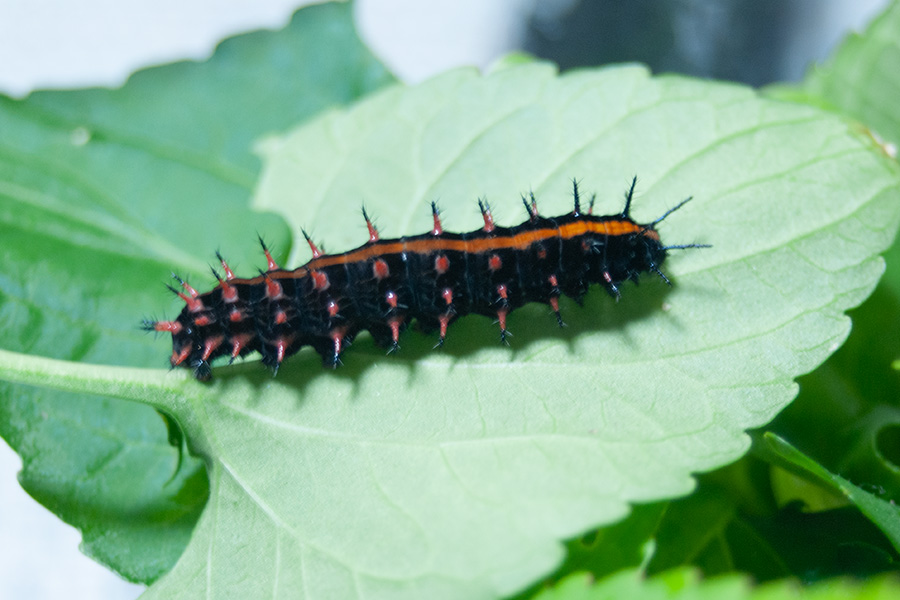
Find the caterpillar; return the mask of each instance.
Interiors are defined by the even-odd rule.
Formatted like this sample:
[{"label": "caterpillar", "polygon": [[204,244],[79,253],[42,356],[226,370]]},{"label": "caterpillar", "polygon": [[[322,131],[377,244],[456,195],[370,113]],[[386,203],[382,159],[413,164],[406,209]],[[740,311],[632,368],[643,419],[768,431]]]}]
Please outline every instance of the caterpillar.
[{"label": "caterpillar", "polygon": [[710,247],[704,244],[663,245],[655,226],[692,199],[684,199],[651,223],[639,224],[629,216],[637,177],[626,192],[623,212],[607,216],[593,216],[594,195],[587,210],[582,212],[578,183],[573,180],[574,209],[554,219],[539,215],[534,193],[522,197],[528,218],[517,227],[497,227],[487,201],[478,200],[484,227],[469,233],[444,232],[437,204],[432,203],[433,228],[429,233],[384,240],[363,209],[369,238],[366,244],[342,254],[324,255],[303,230],[313,258],[299,269],[285,270],[277,265],[265,243],[260,239],[268,268],[252,278],[237,278],[220,253],[216,253],[224,274],[211,267],[219,285],[202,295],[181,278],[172,274],[181,287],[166,286],[186,303],[178,317],[171,321],[143,321],[143,330],[172,333],[173,347],[170,365],[191,368],[199,381],[211,379],[211,362],[224,355],[232,360],[259,351],[263,364],[277,372],[283,361],[304,346],[312,346],[328,367],[338,367],[345,347],[363,330],[369,331],[377,344],[396,352],[401,334],[413,319],[424,329],[440,333],[436,347],[444,345],[449,325],[457,318],[471,313],[496,317],[502,342],[508,342],[507,316],[528,301],[549,304],[560,326],[564,326],[557,299],[563,294],[580,301],[592,284],[599,284],[618,300],[623,282],[637,281],[642,273],[653,272],[670,286],[671,282],[660,269],[670,250]]}]

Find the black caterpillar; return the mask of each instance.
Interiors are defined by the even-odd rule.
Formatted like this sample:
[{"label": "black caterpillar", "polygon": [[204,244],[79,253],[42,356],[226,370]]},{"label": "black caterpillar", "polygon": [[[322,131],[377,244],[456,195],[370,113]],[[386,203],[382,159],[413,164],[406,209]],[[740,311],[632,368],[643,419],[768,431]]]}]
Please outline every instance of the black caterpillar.
[{"label": "black caterpillar", "polygon": [[303,231],[312,251],[312,261],[292,271],[279,268],[262,242],[269,269],[250,279],[237,278],[218,252],[225,278],[213,269],[219,285],[203,295],[175,275],[183,290],[167,286],[187,303],[175,321],[144,321],[145,330],[171,333],[173,341],[172,365],[192,368],[198,380],[211,378],[211,361],[221,356],[239,357],[258,351],[264,364],[276,371],[284,359],[309,344],[321,355],[326,366],[337,367],[342,351],[361,330],[368,330],[378,344],[396,351],[400,334],[413,318],[427,330],[439,330],[439,345],[443,345],[449,324],[456,318],[471,313],[497,317],[502,341],[507,339],[506,318],[511,311],[531,301],[550,305],[562,327],[557,298],[564,294],[579,300],[592,284],[600,284],[618,300],[620,284],[628,280],[636,281],[643,272],[654,272],[671,285],[660,269],[670,249],[709,247],[702,244],[663,246],[655,226],[692,198],[683,201],[649,224],[637,224],[629,215],[636,177],[626,194],[623,212],[608,216],[592,216],[594,197],[587,212],[582,214],[577,183],[573,181],[574,211],[555,218],[539,216],[533,194],[522,199],[529,217],[523,224],[508,228],[495,226],[489,205],[478,200],[485,225],[476,232],[457,234],[443,231],[437,206],[432,202],[433,230],[422,235],[383,240],[363,210],[370,241],[357,249],[338,255],[323,255]]}]

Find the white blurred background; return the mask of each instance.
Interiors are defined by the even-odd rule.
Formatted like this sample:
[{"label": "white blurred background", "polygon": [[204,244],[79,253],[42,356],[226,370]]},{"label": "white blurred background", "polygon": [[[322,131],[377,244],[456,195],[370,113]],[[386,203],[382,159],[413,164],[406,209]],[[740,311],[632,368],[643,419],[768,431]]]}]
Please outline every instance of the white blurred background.
[{"label": "white blurred background", "polygon": [[[888,0],[600,0],[357,0],[357,24],[367,45],[402,79],[414,83],[456,65],[486,66],[510,50],[523,48],[567,66],[634,60],[651,63],[655,71],[679,71],[701,76],[734,79],[755,85],[800,78],[809,62],[823,58],[848,31],[860,29]],[[0,93],[20,98],[37,89],[120,85],[134,69],[184,58],[204,59],[222,37],[259,28],[281,28],[301,1],[293,0],[157,0],[151,3],[125,0],[0,0]],[[30,498],[15,481],[22,462],[6,444],[0,441],[0,598],[9,600],[57,598],[122,600],[138,597],[144,587],[128,583],[79,553],[80,534]]]}]

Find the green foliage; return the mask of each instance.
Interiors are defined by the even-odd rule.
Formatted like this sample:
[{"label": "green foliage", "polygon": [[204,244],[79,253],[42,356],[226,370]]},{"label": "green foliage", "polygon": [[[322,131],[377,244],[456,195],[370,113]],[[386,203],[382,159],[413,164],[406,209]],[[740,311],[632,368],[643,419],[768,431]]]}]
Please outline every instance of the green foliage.
[{"label": "green foliage", "polygon": [[[865,305],[853,312],[854,331],[844,346],[816,372],[800,380],[801,392],[797,400],[772,426],[772,430],[804,451],[824,468],[859,483],[887,498],[900,498],[900,453],[897,434],[900,429],[900,380],[889,366],[899,353],[896,340],[900,339],[900,247],[896,243],[886,254],[887,270],[878,288]],[[819,103],[858,119],[871,130],[858,126],[865,134],[873,134],[886,143],[885,151],[896,152],[896,144],[900,142],[900,111],[895,100],[900,78],[900,4],[895,3],[861,35],[853,35],[827,64],[813,70],[800,91],[808,97],[819,98]]]},{"label": "green foliage", "polygon": [[[839,575],[865,576],[895,568],[896,551],[881,531],[852,505],[837,502],[833,497],[827,507],[807,502],[814,493],[823,494],[821,489],[750,456],[733,465],[700,478],[698,488],[691,496],[672,502],[655,536],[657,549],[647,567],[647,572],[653,574],[682,565],[693,565],[709,576],[738,572],[751,573],[758,582],[791,576],[809,582]],[[808,488],[803,495],[775,497],[805,484]],[[888,524],[890,520],[885,518],[879,524]]]},{"label": "green foliage", "polygon": [[863,514],[880,527],[895,549],[900,551],[900,509],[894,503],[887,501],[861,489],[844,478],[829,472],[820,465],[773,434],[766,434],[760,443],[764,445],[764,451],[773,454],[802,476],[808,475],[822,482],[836,492],[843,495],[860,509]]},{"label": "green foliage", "polygon": [[812,69],[801,89],[810,98],[818,99],[823,104],[859,120],[887,141],[900,145],[900,113],[897,109],[897,91],[900,81],[900,41],[897,34],[900,29],[900,4],[894,1],[882,15],[871,24],[863,35],[851,35],[832,59],[826,65]]},{"label": "green foliage", "polygon": [[[122,89],[35,93],[22,102],[0,97],[0,320],[5,349],[89,363],[164,366],[163,346],[136,328],[141,317],[174,310],[162,283],[173,269],[184,276],[208,274],[207,257],[220,245],[236,264],[249,265],[258,252],[253,233],[259,231],[285,255],[291,242],[281,220],[246,208],[260,167],[251,145],[259,136],[291,126],[329,107],[346,103],[391,79],[357,39],[347,5],[329,5],[301,11],[285,31],[253,33],[222,42],[213,58],[203,63],[183,63],[137,72]],[[4,384],[0,385],[0,434],[24,459],[19,482],[34,497],[83,532],[83,551],[132,580],[150,582],[172,567],[186,545],[209,493],[203,461],[190,457],[179,463],[178,451],[169,445],[163,422],[154,410],[131,403]]]},{"label": "green foliage", "polygon": [[[207,64],[185,63],[139,73],[121,90],[37,94],[22,102],[0,100],[0,231],[3,241],[0,317],[6,334],[1,357],[0,433],[24,457],[23,486],[85,534],[85,551],[134,580],[155,582],[146,597],[494,598],[518,592],[555,570],[553,581],[585,568],[600,577],[641,564],[652,580],[626,570],[589,588],[584,578],[568,578],[541,598],[666,597],[793,596],[784,584],[753,591],[736,576],[697,584],[681,565],[696,565],[709,575],[744,570],[759,579],[869,573],[895,565],[898,521],[894,507],[851,483],[862,472],[893,494],[885,419],[896,396],[872,398],[870,380],[888,377],[883,325],[858,345],[879,358],[850,359],[804,379],[828,401],[793,405],[772,427],[808,454],[771,435],[758,437],[756,456],[702,477],[695,493],[693,474],[732,463],[751,447],[745,429],[767,425],[796,395],[795,378],[818,367],[848,336],[846,311],[870,295],[900,219],[900,169],[863,127],[829,111],[763,97],[746,87],[649,74],[635,66],[557,74],[549,65],[514,60],[487,76],[455,70],[418,87],[395,86],[366,95],[389,78],[355,38],[346,5],[302,9],[284,32],[251,34],[225,42]],[[326,373],[310,351],[291,358],[274,379],[256,362],[215,369],[213,384],[199,384],[184,370],[141,369],[164,361],[168,342],[135,333],[141,313],[175,313],[157,283],[173,268],[202,288],[213,283],[203,260],[220,246],[241,273],[253,273],[253,232],[260,231],[284,259],[302,227],[335,252],[365,240],[358,204],[377,217],[385,237],[426,231],[430,224],[429,202],[437,199],[451,231],[478,227],[474,196],[488,196],[502,225],[519,223],[518,194],[533,189],[545,215],[569,211],[571,178],[598,195],[598,212],[621,210],[621,192],[635,172],[640,178],[633,214],[647,223],[690,194],[695,199],[660,226],[666,243],[709,242],[714,248],[673,254],[664,267],[676,285],[626,286],[619,304],[594,291],[583,306],[561,303],[568,328],[560,332],[545,307],[529,306],[510,315],[513,348],[498,347],[490,320],[472,316],[451,327],[445,352],[431,352],[434,340],[416,331],[405,335],[401,354],[387,358],[363,335],[346,354],[343,369]],[[815,558],[814,550],[850,541],[872,559],[860,568]],[[837,78],[846,52],[875,57],[868,45],[886,43],[892,15],[840,53],[830,69]],[[843,105],[810,82],[804,98],[819,106]],[[865,85],[889,87],[893,73],[875,70]],[[264,135],[262,173],[250,146]],[[309,256],[299,244],[288,260],[294,266]],[[858,593],[877,598],[879,582]],[[180,461],[181,432],[191,454]],[[818,526],[832,536],[806,535]]]},{"label": "green foliage", "polygon": [[679,569],[666,572],[650,579],[644,579],[639,571],[627,570],[594,583],[589,576],[583,575],[569,577],[554,588],[537,595],[534,600],[601,600],[614,599],[645,600],[890,600],[900,595],[900,584],[897,580],[882,577],[864,584],[842,581],[834,581],[804,589],[791,582],[780,582],[759,587],[754,589],[746,578],[733,575],[700,581],[696,572],[688,569]]}]

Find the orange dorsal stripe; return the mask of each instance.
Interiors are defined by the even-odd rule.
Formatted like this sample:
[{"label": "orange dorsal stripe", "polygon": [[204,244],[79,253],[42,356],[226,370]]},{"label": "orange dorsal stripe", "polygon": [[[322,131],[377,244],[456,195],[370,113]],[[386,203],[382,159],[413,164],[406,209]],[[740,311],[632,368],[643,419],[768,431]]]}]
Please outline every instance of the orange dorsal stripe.
[{"label": "orange dorsal stripe", "polygon": [[[514,235],[478,238],[467,240],[433,238],[408,240],[398,239],[368,244],[357,249],[343,254],[323,256],[312,260],[303,267],[290,271],[276,271],[268,273],[269,277],[275,279],[286,279],[303,277],[311,270],[337,265],[361,262],[380,256],[405,252],[427,254],[439,251],[478,253],[502,249],[525,249],[538,242],[553,239],[566,240],[579,237],[588,233],[613,237],[641,233],[648,238],[659,240],[657,231],[625,219],[598,222],[590,221],[578,221],[565,224],[555,228],[547,228],[525,231]],[[254,284],[263,280],[262,276],[244,280],[237,279],[230,283]]]}]

